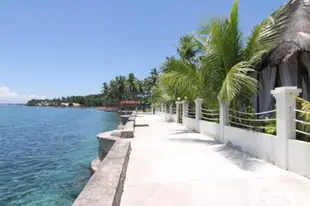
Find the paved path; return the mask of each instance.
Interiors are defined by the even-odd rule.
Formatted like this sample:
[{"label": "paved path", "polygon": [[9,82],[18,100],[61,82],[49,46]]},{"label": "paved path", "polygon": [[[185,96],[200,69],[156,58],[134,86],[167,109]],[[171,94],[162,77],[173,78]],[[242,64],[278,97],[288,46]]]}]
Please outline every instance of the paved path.
[{"label": "paved path", "polygon": [[310,180],[291,172],[282,170],[272,165],[225,146],[217,144],[211,139],[204,135],[194,133],[175,123],[168,123],[159,117],[151,115],[141,115],[137,119],[137,124],[146,124],[150,126],[136,127],[135,137],[132,141],[132,147],[122,199],[121,206],[253,206],[292,206],[310,206]]}]

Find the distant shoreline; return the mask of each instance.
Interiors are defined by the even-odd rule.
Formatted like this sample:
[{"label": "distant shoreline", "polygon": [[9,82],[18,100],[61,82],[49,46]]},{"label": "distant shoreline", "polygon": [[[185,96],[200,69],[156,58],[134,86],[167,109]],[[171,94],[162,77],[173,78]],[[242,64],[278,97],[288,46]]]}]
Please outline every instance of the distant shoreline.
[{"label": "distant shoreline", "polygon": [[26,104],[23,106],[32,107],[39,107],[46,108],[44,107],[51,108],[81,108],[79,109],[94,108],[95,110],[95,107],[90,107],[76,106],[51,106],[53,105],[47,106],[33,105],[26,105]]},{"label": "distant shoreline", "polygon": [[13,105],[20,106],[24,106],[27,104],[21,103],[0,103],[0,106],[15,106]]}]

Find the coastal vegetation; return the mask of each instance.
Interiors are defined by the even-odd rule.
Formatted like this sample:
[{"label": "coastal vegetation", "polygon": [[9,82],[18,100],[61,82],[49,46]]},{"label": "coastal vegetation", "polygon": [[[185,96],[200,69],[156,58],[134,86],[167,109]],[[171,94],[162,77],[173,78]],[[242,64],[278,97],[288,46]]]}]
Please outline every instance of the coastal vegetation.
[{"label": "coastal vegetation", "polygon": [[139,79],[132,73],[129,74],[128,77],[122,76],[118,76],[116,77],[108,83],[103,83],[102,88],[102,93],[98,94],[83,96],[72,96],[50,99],[46,99],[42,100],[38,99],[33,99],[27,102],[27,106],[53,106],[57,107],[64,106],[89,107],[98,107],[103,106],[106,104],[118,104],[124,100],[131,100],[140,101],[141,104],[150,104],[151,102],[152,89],[156,84],[159,74],[157,69],[152,69],[149,76],[143,79]]},{"label": "coastal vegetation", "polygon": [[[264,91],[262,87],[270,81],[271,77],[267,75],[263,82],[260,80],[262,69],[267,67],[274,61],[279,61],[279,59],[273,59],[272,53],[277,46],[283,42],[283,34],[289,29],[290,25],[293,21],[292,16],[296,15],[296,8],[302,8],[302,1],[290,1],[286,4],[277,10],[259,24],[254,26],[248,36],[244,36],[240,27],[239,14],[238,9],[239,5],[239,1],[235,0],[228,18],[214,18],[210,21],[202,25],[192,34],[186,35],[180,38],[178,46],[176,47],[177,55],[166,58],[161,67],[161,72],[156,85],[153,90],[152,101],[154,105],[165,104],[173,104],[177,99],[182,100],[188,100],[190,105],[194,105],[194,98],[203,98],[203,105],[205,109],[219,109],[219,101],[226,103],[229,107],[231,113],[230,121],[233,126],[272,134],[276,134],[276,121],[274,120],[276,115],[275,104],[263,107],[258,104],[269,104],[273,102],[264,102],[264,96],[259,95],[260,92],[266,92],[270,95],[270,90],[279,85],[274,84],[269,88]],[[310,117],[308,112],[310,103],[299,97],[298,109],[307,112],[297,116],[301,121],[310,122]],[[308,133],[310,132],[308,125],[297,124],[297,128]],[[260,111],[260,108],[267,108],[272,112],[267,115],[259,115],[259,112],[264,112],[267,110]],[[304,135],[297,134],[298,139],[310,141],[310,139]],[[292,55],[288,51],[288,57],[280,61],[287,62]],[[266,119],[266,121],[251,121],[256,119]],[[298,67],[299,76],[303,74]],[[300,89],[301,82],[298,79],[298,85]],[[310,79],[306,75],[304,79]],[[278,56],[283,53],[278,52]],[[274,67],[274,72],[278,69]],[[298,29],[302,31],[303,27]]]},{"label": "coastal vegetation", "polygon": [[235,109],[240,109],[249,105],[252,97],[257,93],[259,85],[257,81],[255,68],[260,65],[264,56],[278,43],[277,38],[281,33],[284,27],[286,18],[285,9],[279,9],[273,14],[261,23],[253,27],[252,31],[249,36],[244,37],[241,31],[238,10],[239,1],[235,0],[230,15],[225,18],[215,18],[203,25],[196,31],[194,35],[188,35],[181,37],[177,49],[178,56],[168,57],[164,62],[162,68],[162,73],[159,78],[159,82],[154,90],[153,101],[155,103],[174,101],[179,97],[182,99],[186,98],[191,101],[198,97],[203,98],[206,105],[210,108],[218,108],[218,100],[228,103]]},{"label": "coastal vegetation", "polygon": [[73,105],[84,107],[94,107],[102,105],[102,95],[100,94],[95,94],[97,95],[77,96],[71,96],[58,98],[50,99],[46,99],[42,100],[38,99],[33,99],[27,102],[26,106],[53,106],[57,107],[64,106],[75,106]]},{"label": "coastal vegetation", "polygon": [[156,85],[159,74],[156,68],[151,70],[151,71],[149,76],[141,80],[140,80],[132,73],[129,74],[128,77],[122,76],[118,76],[116,77],[108,83],[103,83],[102,91],[103,101],[104,103],[109,104],[119,103],[120,101],[127,100],[138,100],[145,104],[151,104],[152,88]]}]

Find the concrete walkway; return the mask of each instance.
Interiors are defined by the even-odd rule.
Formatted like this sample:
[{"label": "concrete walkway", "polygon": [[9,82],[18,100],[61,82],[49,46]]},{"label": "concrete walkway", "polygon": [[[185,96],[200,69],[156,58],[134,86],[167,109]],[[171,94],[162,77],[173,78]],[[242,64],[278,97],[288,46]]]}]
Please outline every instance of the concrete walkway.
[{"label": "concrete walkway", "polygon": [[212,139],[200,134],[189,131],[179,124],[165,122],[161,117],[150,115],[138,115],[136,124],[140,125],[135,129],[135,137],[132,141],[132,147],[122,199],[121,206],[236,206],[286,206],[290,205],[299,206],[310,206],[310,180],[296,174],[281,169],[226,146],[215,143]]}]

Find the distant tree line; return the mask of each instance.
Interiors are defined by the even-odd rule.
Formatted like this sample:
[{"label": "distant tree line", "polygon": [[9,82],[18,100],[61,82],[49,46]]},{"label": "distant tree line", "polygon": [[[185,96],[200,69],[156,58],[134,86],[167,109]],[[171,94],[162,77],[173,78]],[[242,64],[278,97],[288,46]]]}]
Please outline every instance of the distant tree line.
[{"label": "distant tree line", "polygon": [[109,104],[118,103],[123,100],[140,100],[144,104],[151,104],[152,90],[156,84],[159,76],[157,69],[152,69],[149,76],[141,80],[140,80],[132,73],[129,74],[128,77],[124,76],[118,76],[116,77],[108,83],[103,83],[102,93],[105,103]]},{"label": "distant tree line", "polygon": [[106,104],[119,104],[123,100],[139,100],[143,104],[151,104],[152,90],[156,84],[159,75],[157,69],[152,69],[149,76],[141,80],[135,77],[135,76],[132,72],[127,76],[118,76],[116,77],[108,83],[103,83],[102,92],[98,94],[83,96],[71,96],[59,98],[49,99],[33,99],[27,102],[27,106],[40,106],[38,105],[47,106],[61,106],[62,103],[67,103],[71,106],[76,103],[83,107],[98,107],[103,106]]},{"label": "distant tree line", "polygon": [[59,98],[49,99],[43,99],[45,100],[39,99],[33,99],[27,102],[26,106],[37,106],[40,104],[44,104],[50,106],[61,106],[62,103],[68,103],[69,106],[73,106],[74,103],[76,103],[84,107],[94,107],[101,106],[104,104],[103,99],[103,95],[101,94],[94,94],[96,95],[78,96],[71,96]]}]

